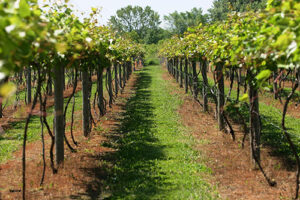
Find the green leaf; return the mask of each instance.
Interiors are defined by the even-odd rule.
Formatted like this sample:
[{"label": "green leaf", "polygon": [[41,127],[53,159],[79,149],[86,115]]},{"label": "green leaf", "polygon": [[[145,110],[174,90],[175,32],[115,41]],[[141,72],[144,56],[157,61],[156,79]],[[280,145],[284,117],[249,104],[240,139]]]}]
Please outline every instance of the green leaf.
[{"label": "green leaf", "polygon": [[65,43],[56,43],[55,45],[56,49],[59,53],[64,54],[67,50],[67,44]]},{"label": "green leaf", "polygon": [[296,66],[294,64],[290,63],[291,64],[280,64],[276,65],[278,66],[278,68],[290,69],[294,69]]},{"label": "green leaf", "polygon": [[97,8],[91,7],[93,8],[91,8],[94,13],[98,12],[97,11]]},{"label": "green leaf", "polygon": [[30,16],[31,13],[29,4],[28,4],[26,0],[20,0],[19,8],[19,12],[21,17],[26,17]]},{"label": "green leaf", "polygon": [[272,72],[269,70],[264,70],[260,72],[256,77],[257,80],[264,80],[270,77],[270,76]]},{"label": "green leaf", "polygon": [[13,83],[9,82],[10,83],[6,83],[0,86],[0,96],[4,98],[7,98],[13,95],[16,91],[16,87]]},{"label": "green leaf", "polygon": [[268,92],[272,91],[271,90],[270,87],[263,87],[264,90]]},{"label": "green leaf", "polygon": [[275,43],[275,47],[282,49],[286,49],[291,43],[294,37],[292,33],[291,35],[291,33],[287,31],[285,32],[278,37]]},{"label": "green leaf", "polygon": [[36,9],[32,12],[34,12],[34,15],[39,16],[41,16],[41,11],[38,9]]},{"label": "green leaf", "polygon": [[246,102],[248,99],[248,94],[246,93],[241,97],[240,96],[239,101],[244,102]]}]

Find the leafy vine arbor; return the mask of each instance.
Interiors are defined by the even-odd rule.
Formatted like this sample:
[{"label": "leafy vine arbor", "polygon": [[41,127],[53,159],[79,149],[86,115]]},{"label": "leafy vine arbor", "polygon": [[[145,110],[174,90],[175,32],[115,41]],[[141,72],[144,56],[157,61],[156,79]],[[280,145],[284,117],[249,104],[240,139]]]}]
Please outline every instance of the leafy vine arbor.
[{"label": "leafy vine arbor", "polygon": [[[64,163],[64,142],[72,152],[76,151],[68,140],[65,134],[67,111],[73,97],[73,103],[71,119],[71,136],[74,144],[77,145],[73,133],[75,94],[79,78],[82,80],[83,106],[83,136],[89,136],[95,116],[99,117],[105,114],[106,105],[103,93],[103,76],[106,69],[106,82],[109,95],[109,105],[113,104],[113,82],[111,66],[114,65],[115,96],[119,90],[124,87],[132,71],[132,61],[144,56],[143,47],[125,38],[117,38],[109,28],[97,25],[98,10],[93,8],[90,17],[81,22],[66,5],[44,5],[49,8],[47,12],[43,12],[39,7],[36,0],[22,0],[18,2],[13,0],[5,0],[0,2],[0,66],[2,80],[0,87],[1,101],[17,89],[8,81],[13,73],[23,70],[34,71],[37,76],[37,84],[30,111],[27,118],[24,132],[22,165],[23,173],[23,199],[25,199],[26,179],[26,153],[27,131],[34,110],[39,102],[41,129],[41,137],[43,145],[42,154],[44,163],[41,184],[43,183],[46,167],[44,137],[43,133],[45,128],[51,138],[50,157],[52,172],[57,173],[58,168]],[[52,87],[52,80],[54,80],[54,121],[52,130],[46,117],[49,112],[46,108],[49,91]],[[65,75],[66,71],[72,73],[73,88],[72,93],[64,105],[64,95]],[[93,104],[97,103],[99,112],[98,116],[95,106],[91,109],[92,76],[97,73],[97,88]],[[27,85],[31,85],[31,71],[27,77]],[[53,152],[55,146],[55,157]],[[91,110],[95,111],[93,115]]]},{"label": "leafy vine arbor", "polygon": [[[300,57],[300,29],[299,25],[300,19],[300,2],[289,0],[281,1],[269,0],[266,10],[256,13],[251,12],[243,13],[232,13],[225,22],[217,22],[213,24],[205,26],[201,25],[189,29],[182,38],[176,36],[164,42],[160,51],[160,55],[166,63],[169,72],[176,78],[180,77],[180,86],[183,85],[183,78],[186,91],[190,88],[194,97],[203,107],[206,112],[208,109],[208,104],[207,95],[212,96],[216,106],[216,112],[219,128],[221,130],[228,126],[234,140],[235,138],[234,132],[226,114],[226,108],[230,105],[235,104],[235,106],[247,105],[249,111],[250,133],[250,150],[253,167],[258,167],[263,173],[270,186],[274,186],[276,182],[270,179],[264,171],[260,163],[260,144],[261,124],[259,110],[259,90],[269,89],[267,84],[272,72],[276,74],[278,70],[282,71],[294,72],[296,79],[291,92],[288,96],[284,105],[282,117],[282,125],[281,130],[284,134],[296,159],[297,166],[296,187],[296,193],[295,198],[298,199],[299,181],[299,174],[300,166],[298,153],[285,126],[285,118],[289,101],[290,101],[300,82],[300,69],[299,65]],[[231,83],[229,94],[225,96],[224,89],[224,77],[229,71]],[[214,77],[215,85],[211,87],[208,83],[207,72],[209,66],[214,69]],[[237,96],[236,100],[230,99],[235,73],[237,82]],[[245,74],[245,94],[240,97],[241,78],[243,73]],[[202,76],[202,81],[198,81],[198,75],[195,61],[200,62],[200,72]],[[202,103],[198,99],[198,91],[202,87]],[[247,126],[244,122],[245,137],[247,133]],[[185,64],[184,70],[182,67],[183,60]],[[241,118],[241,114],[238,111],[237,113]]]}]

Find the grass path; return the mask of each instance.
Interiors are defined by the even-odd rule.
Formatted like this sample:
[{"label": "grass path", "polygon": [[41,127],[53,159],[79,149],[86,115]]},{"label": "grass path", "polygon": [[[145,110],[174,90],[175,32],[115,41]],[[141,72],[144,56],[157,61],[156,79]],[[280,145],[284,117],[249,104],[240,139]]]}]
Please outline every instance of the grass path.
[{"label": "grass path", "polygon": [[216,199],[218,195],[213,187],[208,184],[203,177],[207,177],[211,170],[203,164],[197,162],[201,156],[200,152],[194,151],[192,148],[195,142],[189,132],[181,123],[177,111],[182,102],[180,97],[172,94],[172,88],[171,84],[162,78],[162,70],[160,66],[149,66],[138,72],[138,77],[136,85],[136,92],[129,100],[126,105],[126,111],[121,118],[121,123],[119,127],[112,136],[113,140],[109,143],[102,144],[106,146],[117,149],[117,153],[112,155],[115,162],[114,166],[109,174],[106,184],[110,191],[111,195],[108,199],[170,199],[174,200],[179,199]]}]

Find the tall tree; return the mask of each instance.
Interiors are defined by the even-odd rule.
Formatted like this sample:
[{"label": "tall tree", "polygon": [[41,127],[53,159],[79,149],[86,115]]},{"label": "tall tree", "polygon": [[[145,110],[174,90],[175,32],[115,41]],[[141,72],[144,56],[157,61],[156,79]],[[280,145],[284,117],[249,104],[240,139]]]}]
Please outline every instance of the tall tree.
[{"label": "tall tree", "polygon": [[147,43],[155,43],[161,38],[157,38],[158,33],[160,35],[162,30],[159,26],[161,22],[159,14],[151,9],[151,7],[147,6],[145,8],[138,6],[133,6],[128,6],[117,10],[116,15],[111,17],[109,21],[109,25],[111,25],[114,30],[120,32],[118,33],[125,34],[123,33],[129,34],[133,38],[139,41]]},{"label": "tall tree", "polygon": [[213,21],[218,21],[223,20],[226,18],[228,13],[232,11],[243,12],[249,10],[249,9],[254,10],[258,10],[264,8],[266,5],[266,0],[214,0],[212,8],[208,10],[208,11],[210,15],[210,20]]},{"label": "tall tree", "polygon": [[180,13],[176,11],[166,16],[164,16],[164,19],[167,23],[169,27],[168,28],[172,33],[177,34],[182,34],[186,31],[188,27],[200,25],[198,24],[202,23],[206,23],[208,19],[208,15],[207,14],[203,14],[203,10],[200,8],[194,8],[190,11],[184,12],[180,12]]}]

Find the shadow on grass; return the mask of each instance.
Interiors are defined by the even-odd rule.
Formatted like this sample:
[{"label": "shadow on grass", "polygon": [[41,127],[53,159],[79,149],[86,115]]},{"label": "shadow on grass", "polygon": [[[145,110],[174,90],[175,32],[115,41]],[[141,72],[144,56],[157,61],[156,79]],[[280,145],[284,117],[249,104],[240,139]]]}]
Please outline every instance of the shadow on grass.
[{"label": "shadow on grass", "polygon": [[[283,162],[284,166],[287,170],[294,170],[295,158],[291,149],[288,143],[284,134],[278,127],[281,127],[281,119],[276,112],[260,112],[262,125],[261,138],[261,142],[263,146],[271,147],[270,155],[280,158]],[[227,112],[232,120],[236,123],[241,123],[240,120],[239,115],[236,115],[236,108],[241,113],[249,128],[249,111],[248,107],[243,104],[239,107],[235,107],[233,102],[233,104],[227,107]],[[300,151],[299,138],[296,138],[295,133],[290,135],[296,145],[298,153]],[[295,132],[295,129],[289,128],[287,130],[292,133]],[[264,104],[259,106],[265,106]]]},{"label": "shadow on grass", "polygon": [[[5,157],[7,153],[12,154],[14,150],[19,146],[13,143],[21,142],[23,141],[24,133],[25,121],[23,120],[24,121],[15,122],[11,122],[8,129],[5,129],[4,133],[0,134],[0,164],[2,160],[3,155]],[[40,131],[40,124],[39,117],[37,116],[32,116],[31,119],[29,126],[28,133],[27,141],[31,142],[37,139],[38,139]],[[13,151],[5,151],[5,147],[6,145],[8,149],[14,149]]]},{"label": "shadow on grass", "polygon": [[[282,160],[285,168],[288,170],[295,170],[295,158],[283,132],[277,127],[281,127],[281,115],[276,114],[271,108],[272,107],[260,104],[260,107],[266,107],[264,112],[260,111],[262,125],[261,138],[261,142],[263,146],[271,147],[270,155],[278,158]],[[242,125],[241,117],[237,114],[237,109],[241,114],[245,122],[247,123],[247,127],[249,128],[249,108],[244,104],[239,105],[241,106],[236,106],[236,102],[230,101],[226,108],[226,111],[232,121],[235,123]],[[300,138],[294,133],[298,130],[294,127],[292,128],[288,128],[288,131],[292,133],[291,137],[295,145],[296,145],[298,154],[300,154],[300,147],[299,142]],[[289,94],[288,90],[283,90],[281,94],[282,96],[282,100],[285,101],[285,99]],[[200,76],[199,85],[199,91],[202,91],[203,83]],[[211,97],[209,91],[208,97],[210,101],[216,103]],[[293,99],[295,100],[299,98],[298,94],[294,94]],[[232,90],[232,94],[236,93]],[[290,119],[286,119],[287,122]]]},{"label": "shadow on grass", "polygon": [[[81,183],[86,185],[87,189],[85,195],[92,199],[147,199],[160,192],[160,183],[161,177],[153,175],[156,170],[155,160],[164,159],[163,150],[165,146],[155,143],[158,141],[153,134],[153,128],[155,131],[155,125],[153,121],[153,107],[151,104],[151,92],[149,89],[151,82],[151,77],[145,67],[144,70],[139,72],[135,87],[136,92],[134,96],[130,98],[124,107],[125,112],[117,119],[120,123],[118,127],[107,135],[108,139],[102,146],[108,147],[114,149],[115,151],[96,156],[101,163],[99,167],[92,169],[83,169],[88,176],[94,177],[95,181],[88,183]],[[80,196],[71,196],[72,199],[80,198]]]},{"label": "shadow on grass", "polygon": [[[277,128],[274,127],[274,125],[281,127],[281,124],[277,121],[279,120],[275,120],[273,116],[269,115],[270,116],[264,116],[264,120],[262,120],[262,133],[261,138],[263,145],[266,145],[271,147],[272,149],[271,156],[275,156],[280,158],[283,161],[285,169],[294,171],[295,169],[295,158],[293,153],[289,145],[285,136],[282,131]],[[290,135],[293,141],[296,146],[298,155],[300,151],[299,140],[294,134]],[[289,128],[288,129],[287,127],[287,131],[292,132],[296,130]]]}]

